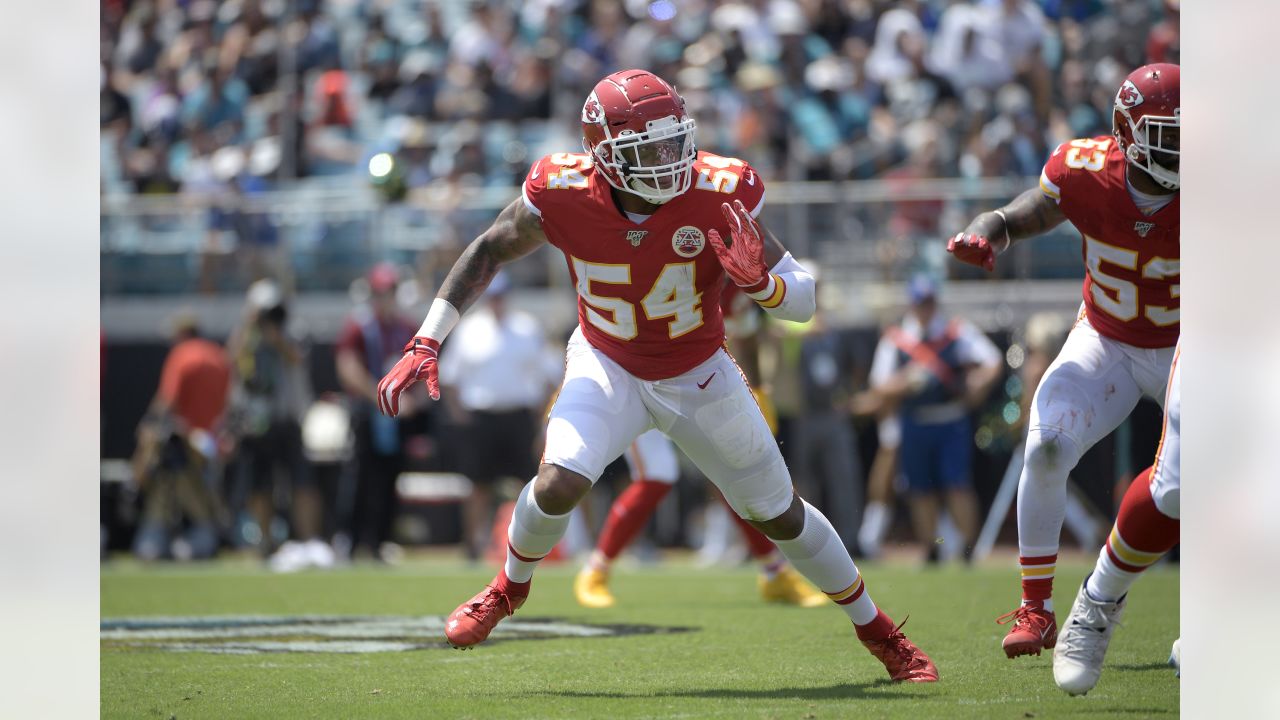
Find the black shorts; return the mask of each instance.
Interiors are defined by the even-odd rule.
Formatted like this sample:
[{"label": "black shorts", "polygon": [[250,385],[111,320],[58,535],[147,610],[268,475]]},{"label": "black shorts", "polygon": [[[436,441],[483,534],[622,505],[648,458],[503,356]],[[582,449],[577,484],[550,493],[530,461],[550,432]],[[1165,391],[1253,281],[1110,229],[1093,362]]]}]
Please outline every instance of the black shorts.
[{"label": "black shorts", "polygon": [[458,433],[460,470],[475,483],[489,485],[503,477],[510,476],[526,482],[537,472],[537,458],[534,443],[539,429],[534,413],[528,409],[500,412],[471,412],[471,422]]},{"label": "black shorts", "polygon": [[240,461],[249,478],[249,487],[256,491],[268,491],[274,486],[275,474],[278,468],[286,480],[294,487],[312,487],[314,479],[309,461],[304,454],[300,426],[296,421],[289,419],[278,419],[273,421],[263,435],[242,437],[240,441]]}]

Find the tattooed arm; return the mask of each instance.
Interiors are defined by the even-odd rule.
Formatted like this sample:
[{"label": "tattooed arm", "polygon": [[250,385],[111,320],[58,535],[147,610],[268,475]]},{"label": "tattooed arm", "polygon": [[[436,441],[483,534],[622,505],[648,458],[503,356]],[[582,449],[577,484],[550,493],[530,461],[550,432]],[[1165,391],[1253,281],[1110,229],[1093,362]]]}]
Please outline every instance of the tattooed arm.
[{"label": "tattooed arm", "polygon": [[419,331],[405,348],[405,354],[379,383],[377,392],[379,409],[386,415],[395,416],[400,410],[400,396],[417,381],[424,381],[432,399],[439,400],[438,357],[441,343],[457,323],[461,314],[481,295],[502,265],[529,254],[547,241],[539,217],[532,212],[522,199],[516,199],[501,212],[491,227],[469,245],[448,274]]},{"label": "tattooed arm", "polygon": [[1016,242],[1042,233],[1062,223],[1066,218],[1059,207],[1057,201],[1047,195],[1039,188],[1032,188],[1022,193],[1008,204],[996,210],[983,213],[974,218],[966,229],[949,240],[947,248],[958,260],[990,270],[994,268],[995,256],[1006,251]]},{"label": "tattooed arm", "polygon": [[540,219],[529,210],[521,199],[516,199],[501,212],[491,227],[472,242],[464,251],[447,276],[437,296],[451,304],[459,313],[463,312],[481,295],[501,266],[529,254],[547,241],[542,229]]}]

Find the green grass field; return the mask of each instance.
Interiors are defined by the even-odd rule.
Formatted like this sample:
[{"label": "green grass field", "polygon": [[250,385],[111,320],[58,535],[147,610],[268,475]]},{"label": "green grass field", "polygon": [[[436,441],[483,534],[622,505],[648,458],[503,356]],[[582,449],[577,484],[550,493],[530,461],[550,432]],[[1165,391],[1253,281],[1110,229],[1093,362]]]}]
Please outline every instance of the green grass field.
[{"label": "green grass field", "polygon": [[[417,560],[393,569],[365,567],[278,577],[238,559],[207,566],[143,568],[126,560],[102,567],[101,711],[111,718],[583,718],[648,717],[711,718],[963,718],[1158,717],[1178,714],[1179,683],[1164,661],[1178,630],[1178,576],[1176,570],[1154,568],[1134,589],[1124,627],[1117,631],[1100,685],[1085,698],[1069,698],[1053,685],[1050,654],[1009,661],[998,648],[1004,629],[992,621],[1016,600],[1016,572],[1008,560],[968,571],[866,563],[862,567],[871,594],[896,619],[912,615],[904,631],[937,662],[942,682],[926,686],[890,684],[882,668],[857,642],[848,621],[835,607],[803,609],[765,605],[757,597],[751,569],[699,570],[682,563],[618,569],[613,586],[621,602],[609,611],[586,611],[571,598],[573,568],[563,565],[539,570],[530,600],[510,622],[543,618],[590,625],[649,625],[647,634],[507,640],[464,652],[447,649],[439,635],[417,640],[421,648],[395,652],[268,652],[229,654],[164,649],[167,638],[119,636],[117,619],[156,616],[414,616],[443,616],[482,587],[492,573],[450,562]],[[1086,567],[1059,566],[1056,598],[1063,618]],[[266,649],[281,650],[280,642],[317,640],[308,630],[286,629],[266,640]],[[241,628],[231,643],[251,642],[257,630]],[[382,641],[406,641],[394,627],[376,636]],[[200,636],[181,642],[204,647],[215,640]]]}]

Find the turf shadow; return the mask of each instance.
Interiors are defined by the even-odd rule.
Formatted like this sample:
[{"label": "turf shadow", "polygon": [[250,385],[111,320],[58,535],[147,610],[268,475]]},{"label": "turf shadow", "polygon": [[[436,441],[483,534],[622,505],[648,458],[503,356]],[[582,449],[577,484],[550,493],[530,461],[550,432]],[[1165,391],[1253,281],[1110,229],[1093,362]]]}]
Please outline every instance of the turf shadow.
[{"label": "turf shadow", "polygon": [[[840,683],[835,685],[819,687],[779,688],[754,690],[734,688],[715,688],[646,692],[551,690],[545,690],[527,693],[533,695],[586,698],[635,699],[662,697],[673,697],[715,699],[780,699],[803,700],[831,700],[868,698],[881,699],[917,699],[924,696],[920,693],[904,692],[906,686],[896,684],[886,678],[863,683]],[[895,692],[883,692],[894,687]]]},{"label": "turf shadow", "polygon": [[1131,671],[1138,671],[1159,670],[1172,672],[1173,670],[1167,662],[1150,662],[1148,663],[1131,663],[1109,664],[1105,667],[1110,670]]}]

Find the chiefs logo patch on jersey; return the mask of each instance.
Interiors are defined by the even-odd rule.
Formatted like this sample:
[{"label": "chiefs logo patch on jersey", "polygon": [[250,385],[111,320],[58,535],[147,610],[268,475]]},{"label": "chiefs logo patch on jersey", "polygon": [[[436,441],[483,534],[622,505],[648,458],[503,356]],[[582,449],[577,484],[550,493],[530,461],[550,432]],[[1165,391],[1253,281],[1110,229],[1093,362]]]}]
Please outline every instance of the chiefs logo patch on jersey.
[{"label": "chiefs logo patch on jersey", "polygon": [[672,245],[675,252],[682,257],[689,258],[695,257],[704,249],[705,239],[703,232],[695,226],[683,226],[675,231],[672,241]]},{"label": "chiefs logo patch on jersey", "polygon": [[1141,104],[1144,100],[1143,96],[1136,86],[1130,80],[1125,80],[1118,92],[1116,100],[1117,104],[1124,108],[1132,108]]}]

